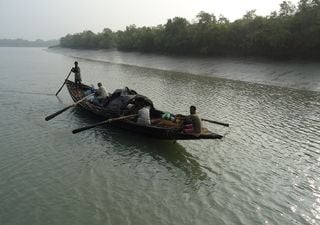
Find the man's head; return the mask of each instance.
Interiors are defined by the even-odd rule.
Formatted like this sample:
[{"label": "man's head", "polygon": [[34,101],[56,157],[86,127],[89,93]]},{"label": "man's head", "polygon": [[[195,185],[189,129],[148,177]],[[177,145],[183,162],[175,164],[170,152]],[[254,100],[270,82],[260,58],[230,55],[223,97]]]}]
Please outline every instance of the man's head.
[{"label": "man's head", "polygon": [[76,60],[74,63],[75,66],[78,66],[78,62]]},{"label": "man's head", "polygon": [[191,107],[190,105],[190,114],[196,114],[196,107],[192,105]]},{"label": "man's head", "polygon": [[103,84],[99,82],[97,85],[99,86],[97,87],[101,87],[102,85]]}]

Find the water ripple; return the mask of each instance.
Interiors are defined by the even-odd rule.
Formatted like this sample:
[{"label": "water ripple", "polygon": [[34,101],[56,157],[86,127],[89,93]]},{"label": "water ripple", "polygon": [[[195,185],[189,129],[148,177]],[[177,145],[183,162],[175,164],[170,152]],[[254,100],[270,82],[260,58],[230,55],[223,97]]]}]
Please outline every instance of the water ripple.
[{"label": "water ripple", "polygon": [[[16,224],[213,224],[266,224],[320,224],[320,182],[319,177],[320,155],[319,110],[320,98],[318,93],[195,75],[190,73],[148,68],[142,65],[138,66],[95,61],[79,59],[85,83],[103,82],[109,91],[127,86],[151,98],[157,108],[176,113],[188,113],[190,105],[195,104],[201,117],[229,123],[229,128],[204,122],[204,126],[215,132],[228,135],[222,140],[181,141],[177,143],[158,141],[112,128],[99,128],[73,135],[70,130],[100,121],[78,108],[70,110],[47,122],[43,120],[45,116],[60,109],[71,102],[65,89],[60,94],[61,101],[47,93],[54,93],[64,79],[65,71],[74,62],[73,58],[30,49],[31,59],[20,57],[11,60],[22,65],[23,71],[9,71],[9,67],[0,67],[8,72],[0,73],[5,88],[1,90],[0,151],[0,224]],[[33,61],[38,66],[36,70],[27,69]],[[215,66],[230,66],[230,63],[222,61]],[[0,63],[9,61],[10,55],[1,58]],[[242,72],[246,69],[240,62],[236,62]],[[218,73],[212,69],[204,68],[207,73]],[[46,71],[52,67],[52,72],[45,75],[41,71]],[[227,68],[223,75],[227,75],[232,71]],[[25,79],[20,79],[21,74],[27,75]],[[274,77],[282,73],[275,71]],[[268,70],[271,75],[276,69]],[[92,56],[89,50],[87,58]],[[181,59],[180,66],[185,63]],[[234,66],[233,73],[238,70]],[[3,75],[10,73],[11,77]],[[44,75],[47,82],[43,82]]]}]

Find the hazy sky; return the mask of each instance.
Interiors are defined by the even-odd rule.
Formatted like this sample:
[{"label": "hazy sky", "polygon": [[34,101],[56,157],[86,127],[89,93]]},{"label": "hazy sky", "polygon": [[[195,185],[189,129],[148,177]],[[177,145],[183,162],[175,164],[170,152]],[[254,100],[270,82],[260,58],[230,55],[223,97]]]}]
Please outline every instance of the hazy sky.
[{"label": "hazy sky", "polygon": [[[279,11],[279,4],[284,0],[112,0],[11,0],[0,0],[0,39],[5,38],[21,38],[30,40],[41,39],[57,39],[69,33],[76,33],[85,30],[91,30],[94,32],[100,32],[107,27],[114,31],[123,30],[127,25],[136,24],[138,27],[143,26],[155,26],[159,24],[165,24],[168,19],[178,16],[183,17],[190,21],[195,18],[200,11],[204,11],[210,13],[214,13],[217,17],[221,14],[232,21],[242,17],[249,10],[256,9],[258,15],[269,15],[271,11]],[[298,0],[292,0],[295,5]]]}]

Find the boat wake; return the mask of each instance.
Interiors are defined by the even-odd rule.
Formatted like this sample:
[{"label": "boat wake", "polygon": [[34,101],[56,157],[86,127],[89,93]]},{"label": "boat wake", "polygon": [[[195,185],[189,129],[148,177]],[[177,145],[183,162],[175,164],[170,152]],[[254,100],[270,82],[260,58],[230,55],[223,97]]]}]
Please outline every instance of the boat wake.
[{"label": "boat wake", "polygon": [[1,93],[12,93],[21,94],[36,95],[40,95],[51,96],[55,96],[55,94],[48,93],[36,92],[27,92],[23,91],[11,90],[0,90]]}]

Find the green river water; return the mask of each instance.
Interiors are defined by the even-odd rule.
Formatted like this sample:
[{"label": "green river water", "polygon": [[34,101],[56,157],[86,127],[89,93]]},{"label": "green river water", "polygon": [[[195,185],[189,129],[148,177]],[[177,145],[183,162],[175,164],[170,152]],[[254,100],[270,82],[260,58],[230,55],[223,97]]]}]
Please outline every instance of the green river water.
[{"label": "green river water", "polygon": [[[0,48],[0,225],[66,225],[70,224],[89,225],[111,224],[156,225],[173,224],[177,225],[290,224],[320,224],[320,102],[319,63],[290,64],[269,62],[222,59],[196,59],[104,51],[49,50],[36,48]],[[79,108],[72,109],[47,122],[44,117],[72,103],[65,87],[56,99],[55,95],[75,60],[79,61],[84,83],[95,84],[99,81],[103,83],[109,92],[127,86],[152,99],[156,108],[176,113],[187,114],[190,105],[197,105],[200,117],[230,123],[230,128],[203,122],[205,127],[226,137],[221,140],[179,141],[159,141],[113,128],[96,128],[74,135],[70,130],[99,122]],[[274,76],[270,80],[268,74]]]}]

